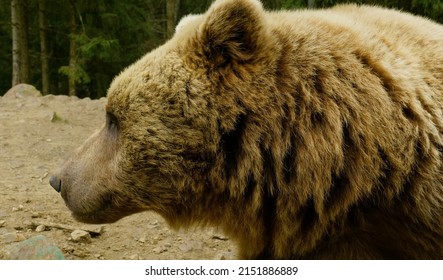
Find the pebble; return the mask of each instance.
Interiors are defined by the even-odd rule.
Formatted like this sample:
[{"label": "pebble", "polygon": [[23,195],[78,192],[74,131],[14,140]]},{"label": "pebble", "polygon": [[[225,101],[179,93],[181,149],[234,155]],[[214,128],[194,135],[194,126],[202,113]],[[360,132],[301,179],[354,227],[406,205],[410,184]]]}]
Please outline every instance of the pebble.
[{"label": "pebble", "polygon": [[167,248],[163,247],[157,247],[152,250],[152,251],[157,254],[158,254],[168,251]]},{"label": "pebble", "polygon": [[102,225],[83,225],[81,228],[81,230],[89,232],[93,234],[99,235],[103,233],[104,231],[104,226]]},{"label": "pebble", "polygon": [[19,205],[18,207],[13,207],[12,210],[14,212],[21,211],[25,208],[24,207],[23,205]]},{"label": "pebble", "polygon": [[25,240],[26,238],[23,234],[17,233],[6,233],[1,236],[1,239],[6,243],[19,242]]},{"label": "pebble", "polygon": [[158,221],[153,221],[155,222],[151,222],[148,226],[149,229],[153,229],[159,227],[159,225]]},{"label": "pebble", "polygon": [[3,227],[6,222],[5,220],[0,220],[0,227]]},{"label": "pebble", "polygon": [[40,225],[36,227],[35,231],[38,232],[42,232],[46,230],[46,226],[44,225]]},{"label": "pebble", "polygon": [[187,253],[196,250],[202,250],[203,248],[203,242],[199,241],[191,241],[180,245],[179,248],[182,252]]},{"label": "pebble", "polygon": [[138,240],[138,241],[142,243],[145,243],[146,242],[146,238],[144,237],[143,237]]},{"label": "pebble", "polygon": [[127,258],[130,260],[138,260],[139,258],[138,254],[134,254],[130,256]]},{"label": "pebble", "polygon": [[102,257],[101,254],[95,254],[93,255],[96,259],[100,259]]},{"label": "pebble", "polygon": [[36,212],[32,212],[31,214],[31,218],[41,218],[42,217],[42,213]]},{"label": "pebble", "polygon": [[74,230],[71,234],[72,241],[77,242],[87,243],[91,242],[91,238],[90,234],[86,231],[82,230]]}]

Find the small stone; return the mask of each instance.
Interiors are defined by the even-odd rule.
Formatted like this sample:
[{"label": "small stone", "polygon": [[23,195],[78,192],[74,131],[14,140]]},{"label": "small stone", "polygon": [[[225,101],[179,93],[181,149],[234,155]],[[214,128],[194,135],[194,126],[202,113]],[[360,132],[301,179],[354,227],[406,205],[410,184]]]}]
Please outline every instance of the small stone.
[{"label": "small stone", "polygon": [[142,243],[145,243],[146,242],[146,238],[144,237],[143,237],[138,240],[138,241]]},{"label": "small stone", "polygon": [[187,244],[183,244],[179,246],[179,248],[183,253],[187,253],[193,250],[193,247],[186,243]]},{"label": "small stone", "polygon": [[1,240],[2,240],[6,243],[10,243],[19,241],[17,239],[17,233],[6,233],[1,236]]},{"label": "small stone", "polygon": [[130,256],[127,258],[130,260],[138,260],[139,258],[140,257],[136,254],[134,254]]},{"label": "small stone", "polygon": [[26,240],[26,237],[22,234],[18,233],[16,234],[17,238],[17,241],[22,241]]},{"label": "small stone", "polygon": [[159,222],[157,220],[153,222],[151,222],[148,226],[148,228],[151,229],[157,228],[159,226]]},{"label": "small stone", "polygon": [[159,254],[167,251],[167,249],[163,247],[157,247],[152,250],[152,251],[157,254]]},{"label": "small stone", "polygon": [[7,91],[4,95],[4,97],[11,98],[19,98],[36,97],[40,97],[42,96],[41,92],[37,90],[34,86],[22,83],[23,84],[18,84],[13,87]]},{"label": "small stone", "polygon": [[42,214],[38,212],[32,212],[31,214],[31,218],[41,218],[42,216]]},{"label": "small stone", "polygon": [[3,227],[6,222],[5,220],[0,220],[0,227]]},{"label": "small stone", "polygon": [[5,233],[7,234],[3,234],[0,238],[2,240],[6,243],[9,243],[22,241],[26,239],[26,238],[23,234],[17,233]]},{"label": "small stone", "polygon": [[71,234],[72,241],[77,242],[87,243],[91,242],[91,238],[90,234],[86,231],[82,230],[74,230]]},{"label": "small stone", "polygon": [[46,226],[44,225],[40,225],[36,227],[35,231],[38,232],[42,232],[46,230]]},{"label": "small stone", "polygon": [[81,228],[81,230],[89,232],[92,234],[99,235],[103,233],[104,231],[104,226],[102,225],[83,225]]},{"label": "small stone", "polygon": [[24,207],[23,205],[18,205],[18,207],[13,207],[12,210],[14,212],[21,211],[25,208]]}]

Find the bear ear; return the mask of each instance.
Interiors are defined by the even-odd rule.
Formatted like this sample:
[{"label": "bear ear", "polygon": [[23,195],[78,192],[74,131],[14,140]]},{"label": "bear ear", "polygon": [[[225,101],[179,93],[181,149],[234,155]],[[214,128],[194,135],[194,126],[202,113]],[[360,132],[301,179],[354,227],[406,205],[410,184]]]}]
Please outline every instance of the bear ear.
[{"label": "bear ear", "polygon": [[243,64],[253,62],[257,57],[261,50],[261,45],[266,43],[266,39],[264,11],[261,3],[257,0],[218,0],[212,4],[207,12],[199,31],[199,44],[201,44],[204,56],[212,63],[214,67],[221,67],[228,64],[237,63]]}]

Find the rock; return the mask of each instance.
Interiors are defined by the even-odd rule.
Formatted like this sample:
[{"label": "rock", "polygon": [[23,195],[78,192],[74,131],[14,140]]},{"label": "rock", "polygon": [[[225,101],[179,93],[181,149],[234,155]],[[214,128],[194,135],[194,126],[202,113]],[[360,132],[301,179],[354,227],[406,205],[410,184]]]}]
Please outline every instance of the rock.
[{"label": "rock", "polygon": [[216,255],[215,259],[224,260],[235,260],[236,258],[236,256],[231,252],[227,252],[225,253],[221,253]]},{"label": "rock", "polygon": [[36,227],[35,231],[38,232],[42,232],[46,230],[46,229],[45,225],[40,225]]},{"label": "rock", "polygon": [[152,250],[152,251],[157,254],[160,254],[164,252],[168,251],[167,248],[163,247],[157,247]]},{"label": "rock", "polygon": [[200,241],[190,241],[186,243],[180,245],[179,248],[182,252],[187,253],[196,250],[202,250],[203,248],[203,243]]},{"label": "rock", "polygon": [[94,235],[101,235],[104,231],[104,226],[102,225],[83,225],[82,227],[81,225],[81,230],[86,231]]},{"label": "rock", "polygon": [[0,227],[3,227],[6,222],[5,220],[0,220]]},{"label": "rock", "polygon": [[72,241],[77,242],[87,243],[91,242],[91,237],[89,233],[89,232],[82,230],[76,229],[78,230],[74,230],[71,234]]},{"label": "rock", "polygon": [[11,247],[10,248],[7,253],[7,258],[11,260],[60,260],[65,259],[60,249],[51,240],[44,236],[38,235],[18,243]]},{"label": "rock", "polygon": [[157,228],[159,226],[159,222],[157,220],[153,222],[151,222],[148,226],[148,228],[151,229]]},{"label": "rock", "polygon": [[138,260],[139,258],[140,257],[136,254],[134,254],[130,256],[127,258],[130,260]]},{"label": "rock", "polygon": [[193,247],[192,249],[192,246],[188,246],[190,245],[186,243],[186,244],[179,245],[179,249],[184,253],[188,253],[188,252],[192,251]]},{"label": "rock", "polygon": [[26,238],[23,234],[17,233],[7,233],[0,236],[0,239],[4,241],[5,243],[9,243],[22,241],[26,239]]},{"label": "rock", "polygon": [[42,213],[36,212],[32,212],[31,214],[31,218],[35,219],[36,218],[41,218],[42,217]]},{"label": "rock", "polygon": [[101,257],[101,254],[93,254],[94,257],[98,259]]},{"label": "rock", "polygon": [[144,237],[140,238],[138,241],[141,243],[145,243],[146,242],[146,238]]},{"label": "rock", "polygon": [[23,205],[18,205],[18,207],[13,207],[12,210],[14,212],[21,211],[25,208],[24,207]]},{"label": "rock", "polygon": [[13,87],[4,94],[4,97],[9,98],[17,98],[36,97],[41,97],[42,95],[34,86],[27,84],[19,84]]}]

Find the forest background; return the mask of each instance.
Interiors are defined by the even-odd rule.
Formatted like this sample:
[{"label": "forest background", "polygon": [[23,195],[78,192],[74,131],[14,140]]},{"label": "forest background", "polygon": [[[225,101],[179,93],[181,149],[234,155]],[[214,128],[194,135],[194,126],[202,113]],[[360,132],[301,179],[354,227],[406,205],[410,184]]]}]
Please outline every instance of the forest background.
[{"label": "forest background", "polygon": [[[32,84],[44,94],[67,94],[82,97],[99,98],[106,95],[106,91],[114,76],[147,52],[160,45],[172,36],[176,24],[185,14],[205,12],[213,0],[100,0],[96,1],[78,0],[0,0],[0,96],[14,85],[21,83]],[[321,8],[347,2],[376,5],[398,9],[429,18],[443,24],[443,0],[265,0],[261,0],[266,9],[290,9]]]}]

